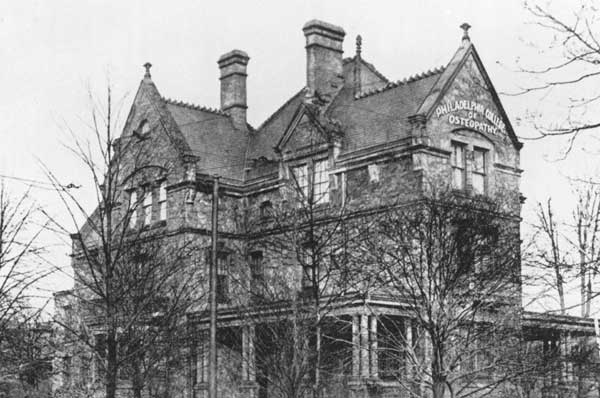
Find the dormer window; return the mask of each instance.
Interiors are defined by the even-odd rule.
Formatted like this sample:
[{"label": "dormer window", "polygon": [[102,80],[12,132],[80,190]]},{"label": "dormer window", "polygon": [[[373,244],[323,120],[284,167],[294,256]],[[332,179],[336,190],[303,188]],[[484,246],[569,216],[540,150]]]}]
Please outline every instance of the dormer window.
[{"label": "dormer window", "polygon": [[327,164],[327,160],[320,161],[314,162],[313,186],[314,190],[314,200],[316,204],[323,204],[329,202],[329,177]]},{"label": "dormer window", "polygon": [[297,192],[302,195],[302,200],[308,202],[318,205],[328,203],[329,201],[329,181],[328,164],[327,160],[320,160],[318,161],[311,161],[305,164],[291,168],[291,176]]},{"label": "dormer window", "polygon": [[298,193],[302,195],[302,199],[304,200],[308,199],[309,194],[308,189],[309,182],[308,181],[308,165],[304,163],[304,165],[293,167],[291,171],[293,179],[295,184],[295,188],[297,189]]}]

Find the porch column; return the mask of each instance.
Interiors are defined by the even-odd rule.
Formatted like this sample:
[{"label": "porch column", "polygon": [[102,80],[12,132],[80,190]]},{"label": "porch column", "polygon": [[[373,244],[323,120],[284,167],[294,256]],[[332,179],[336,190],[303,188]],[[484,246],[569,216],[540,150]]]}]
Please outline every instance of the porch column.
[{"label": "porch column", "polygon": [[353,315],[352,318],[352,377],[356,378],[360,377],[360,357],[361,353],[360,340],[360,315]]},{"label": "porch column", "polygon": [[194,388],[197,382],[197,369],[196,371],[197,363],[197,346],[196,337],[192,336],[192,341],[189,347],[187,347],[187,381],[188,379],[187,388],[187,392],[186,397],[193,398],[194,396]]},{"label": "porch column", "polygon": [[373,315],[370,318],[370,377],[378,377],[378,356],[377,325],[378,321],[377,316]]},{"label": "porch column", "polygon": [[561,345],[560,348],[562,359],[561,369],[562,371],[563,380],[570,380],[572,373],[570,369],[572,365],[568,358],[570,354],[570,349],[569,351],[570,345],[569,343],[570,333],[566,331],[560,335],[560,341]]},{"label": "porch column", "polygon": [[242,327],[242,389],[244,397],[255,398],[257,393],[255,364],[256,360],[255,355],[255,325],[246,325]]},{"label": "porch column", "polygon": [[360,335],[361,365],[361,377],[369,377],[369,364],[370,360],[369,355],[369,316],[365,314],[360,314]]},{"label": "porch column", "polygon": [[414,350],[412,330],[412,320],[409,318],[404,318],[403,322],[405,337],[405,341],[406,349],[405,347],[404,357],[405,375],[409,381],[411,380],[413,375],[413,360]]},{"label": "porch column", "polygon": [[197,398],[203,398],[207,396],[208,368],[208,333],[206,330],[202,330],[197,333],[196,342],[196,350],[195,357],[196,363],[194,367],[195,373],[195,379],[196,383],[193,387],[194,394],[193,396]]}]

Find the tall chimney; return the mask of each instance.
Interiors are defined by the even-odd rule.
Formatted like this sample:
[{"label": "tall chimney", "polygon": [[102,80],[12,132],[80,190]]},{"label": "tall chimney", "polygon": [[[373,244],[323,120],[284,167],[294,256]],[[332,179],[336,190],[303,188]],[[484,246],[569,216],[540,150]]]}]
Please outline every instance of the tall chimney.
[{"label": "tall chimney", "polygon": [[223,55],[219,58],[218,63],[220,70],[221,94],[221,110],[230,115],[234,125],[238,130],[247,131],[246,117],[247,109],[247,98],[246,89],[247,67],[249,56],[244,51],[238,50],[234,50]]},{"label": "tall chimney", "polygon": [[317,93],[321,95],[328,95],[338,87],[341,83],[343,68],[343,41],[345,34],[344,30],[340,27],[318,20],[311,20],[304,25],[303,30],[306,40],[307,62],[307,86],[312,94]]}]

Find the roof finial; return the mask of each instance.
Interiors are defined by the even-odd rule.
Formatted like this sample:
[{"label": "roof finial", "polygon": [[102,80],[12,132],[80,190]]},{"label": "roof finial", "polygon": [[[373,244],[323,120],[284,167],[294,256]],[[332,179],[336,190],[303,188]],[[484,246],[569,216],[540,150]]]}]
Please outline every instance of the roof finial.
[{"label": "roof finial", "polygon": [[464,41],[470,41],[470,38],[468,32],[471,27],[471,25],[465,22],[459,27],[464,31],[462,39]]},{"label": "roof finial", "polygon": [[359,59],[361,57],[362,45],[362,38],[360,34],[356,36],[356,55]]},{"label": "roof finial", "polygon": [[150,69],[152,66],[153,65],[149,62],[146,62],[143,66],[145,69],[145,73],[144,78],[151,78]]}]

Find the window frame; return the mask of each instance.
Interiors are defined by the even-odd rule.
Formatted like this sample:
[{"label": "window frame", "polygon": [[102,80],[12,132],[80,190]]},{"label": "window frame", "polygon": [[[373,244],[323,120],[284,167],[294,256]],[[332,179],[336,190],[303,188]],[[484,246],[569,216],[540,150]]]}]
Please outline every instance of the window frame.
[{"label": "window frame", "polygon": [[143,217],[144,215],[143,223],[145,227],[151,225],[152,221],[153,199],[153,189],[149,186],[144,189],[144,195],[142,205],[143,203]]},{"label": "window frame", "polygon": [[134,189],[129,192],[129,205],[128,209],[129,215],[129,228],[136,228],[138,220],[137,217],[138,207],[139,203],[139,199],[137,195],[137,191]]},{"label": "window frame", "polygon": [[317,158],[311,158],[292,164],[288,167],[290,179],[294,182],[294,188],[297,193],[301,193],[303,201],[309,202],[309,199],[312,199],[311,203],[316,206],[321,206],[330,203],[331,199],[331,188],[329,168],[329,159],[326,157],[321,157]]},{"label": "window frame", "polygon": [[166,180],[160,181],[159,190],[158,200],[159,214],[159,221],[167,221],[167,205],[168,201]]},{"label": "window frame", "polygon": [[252,281],[264,282],[264,259],[263,252],[259,250],[255,250],[250,253],[250,272]]},{"label": "window frame", "polygon": [[[473,146],[473,156],[472,179],[472,189],[474,193],[484,195],[487,193],[488,157],[489,150],[478,146]],[[475,188],[475,176],[481,177],[482,181],[481,191]],[[481,158],[482,164],[481,171],[477,166],[477,154],[481,154]]]},{"label": "window frame", "polygon": [[[460,190],[466,190],[467,186],[467,161],[466,154],[468,146],[467,144],[459,141],[451,140],[451,156],[452,178],[452,185],[453,189]],[[461,150],[460,158],[462,165],[458,165],[457,158],[457,149]],[[460,173],[460,186],[458,186],[457,181],[457,172]]]}]

